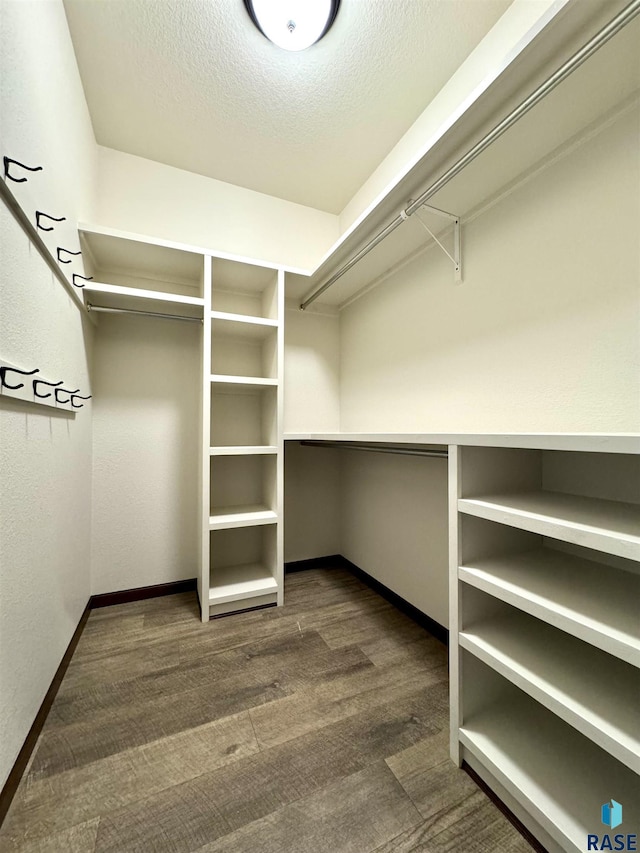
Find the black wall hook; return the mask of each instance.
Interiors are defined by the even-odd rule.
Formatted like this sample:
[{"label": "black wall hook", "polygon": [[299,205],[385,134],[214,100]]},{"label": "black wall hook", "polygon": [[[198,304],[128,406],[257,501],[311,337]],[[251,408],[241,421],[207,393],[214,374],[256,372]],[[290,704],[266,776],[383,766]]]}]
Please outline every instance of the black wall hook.
[{"label": "black wall hook", "polygon": [[19,183],[25,182],[29,179],[26,177],[17,178],[10,174],[10,165],[13,164],[23,169],[33,172],[41,171],[44,168],[40,166],[36,167],[31,167],[11,158],[5,156],[3,157],[4,171],[4,178]]},{"label": "black wall hook", "polygon": [[6,373],[11,371],[24,376],[32,375],[39,372],[39,369],[35,369],[30,371],[24,371],[17,368],[6,366],[0,366],[0,386],[12,390],[16,390],[24,387],[24,382],[17,385],[10,385],[6,380]]},{"label": "black wall hook", "polygon": [[[56,387],[54,393],[56,402],[59,403],[65,404],[70,402],[72,396],[78,392],[80,388],[73,390]],[[65,400],[60,398],[58,393],[65,393],[71,395]]]},{"label": "black wall hook", "polygon": [[46,227],[42,225],[40,221],[42,217],[50,220],[56,222],[61,222],[66,220],[66,217],[59,217],[61,218],[54,217],[41,211],[36,211],[36,227],[41,230],[49,232],[54,230],[54,226]]},{"label": "black wall hook", "polygon": [[61,256],[61,251],[71,255],[77,256],[82,254],[81,251],[75,252],[66,249],[62,247],[57,247],[57,258],[60,263],[67,264],[72,262],[71,258],[70,260],[64,260]]},{"label": "black wall hook", "polygon": [[93,276],[91,276],[87,277],[79,274],[74,273],[72,276],[72,281],[73,285],[79,288],[82,288],[86,286],[83,284],[77,284],[75,280],[76,278],[80,278],[86,280],[84,281],[89,281],[93,280]]},{"label": "black wall hook", "polygon": [[87,400],[92,398],[92,395],[83,396],[78,394],[71,394],[71,403],[72,407],[77,408],[82,408],[84,404],[75,404],[74,400],[76,399]]},{"label": "black wall hook", "polygon": [[38,392],[37,387],[40,383],[46,385],[50,387],[54,387],[62,385],[63,379],[55,383],[49,382],[45,380],[39,379],[34,379],[32,382],[34,396],[41,398],[47,398],[52,396],[51,392],[44,394]]}]

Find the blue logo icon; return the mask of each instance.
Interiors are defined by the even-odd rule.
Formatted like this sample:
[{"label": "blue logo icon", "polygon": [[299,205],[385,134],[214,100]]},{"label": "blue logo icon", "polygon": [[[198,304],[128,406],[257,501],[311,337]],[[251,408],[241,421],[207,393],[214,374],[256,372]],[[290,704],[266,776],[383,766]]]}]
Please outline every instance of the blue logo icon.
[{"label": "blue logo icon", "polygon": [[612,799],[611,802],[603,804],[601,808],[601,820],[603,824],[613,829],[619,826],[622,822],[622,805],[618,802]]}]

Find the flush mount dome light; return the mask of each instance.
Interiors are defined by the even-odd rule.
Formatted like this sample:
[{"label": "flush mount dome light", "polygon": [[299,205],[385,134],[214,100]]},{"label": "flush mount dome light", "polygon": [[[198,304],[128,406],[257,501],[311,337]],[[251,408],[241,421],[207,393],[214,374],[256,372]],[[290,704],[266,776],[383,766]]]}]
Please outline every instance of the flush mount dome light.
[{"label": "flush mount dome light", "polygon": [[331,27],[338,11],[340,0],[243,0],[248,12],[255,25],[268,39],[281,48],[291,51],[300,51],[309,47],[321,39]]}]

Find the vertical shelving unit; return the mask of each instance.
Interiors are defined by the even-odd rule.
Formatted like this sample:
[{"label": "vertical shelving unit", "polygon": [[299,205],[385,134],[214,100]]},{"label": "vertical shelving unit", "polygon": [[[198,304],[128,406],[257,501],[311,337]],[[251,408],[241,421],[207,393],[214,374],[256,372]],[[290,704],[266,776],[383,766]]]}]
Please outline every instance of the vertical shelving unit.
[{"label": "vertical shelving unit", "polygon": [[589,833],[600,832],[600,806],[612,798],[624,804],[627,831],[636,832],[640,815],[640,618],[640,457],[618,454],[467,447],[451,447],[450,452],[450,532],[451,754],[455,763],[467,762],[498,794],[549,851],[583,851]]},{"label": "vertical shelving unit", "polygon": [[202,569],[199,588],[203,622],[211,617],[250,608],[283,603],[283,551],[282,506],[283,472],[282,403],[284,272],[249,263],[212,258],[209,284],[205,283],[205,332],[203,336],[203,461],[202,494]]}]

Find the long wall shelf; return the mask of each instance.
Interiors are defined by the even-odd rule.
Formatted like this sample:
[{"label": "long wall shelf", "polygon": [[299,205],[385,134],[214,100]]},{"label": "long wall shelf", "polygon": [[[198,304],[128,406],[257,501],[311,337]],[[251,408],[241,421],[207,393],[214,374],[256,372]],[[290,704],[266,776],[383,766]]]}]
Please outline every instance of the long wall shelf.
[{"label": "long wall shelf", "polygon": [[204,306],[204,299],[199,297],[195,297],[163,291],[153,290],[115,285],[99,282],[92,281],[86,283],[83,288],[86,293],[108,294],[118,296],[128,297],[144,301],[159,301],[185,305]]}]

